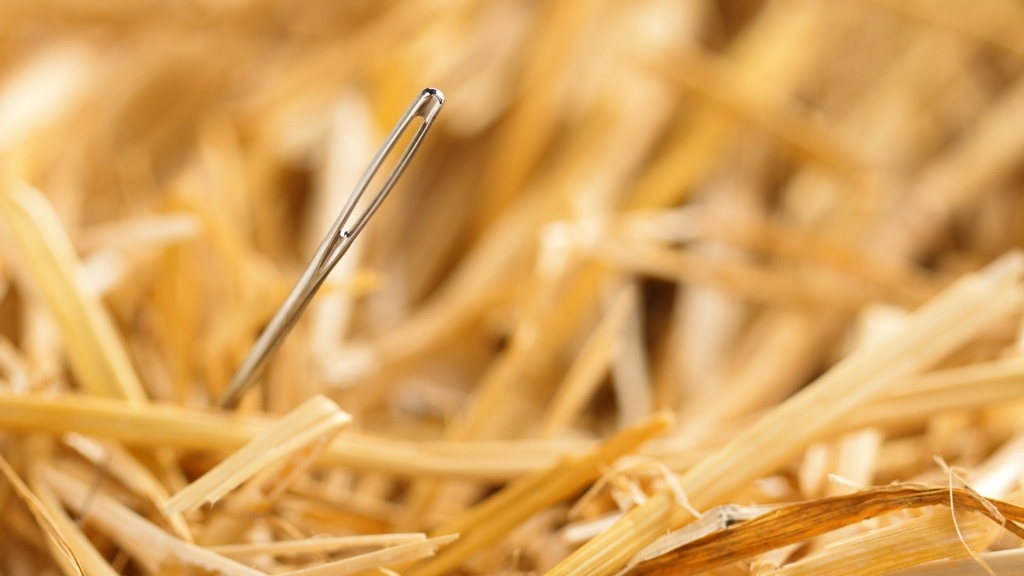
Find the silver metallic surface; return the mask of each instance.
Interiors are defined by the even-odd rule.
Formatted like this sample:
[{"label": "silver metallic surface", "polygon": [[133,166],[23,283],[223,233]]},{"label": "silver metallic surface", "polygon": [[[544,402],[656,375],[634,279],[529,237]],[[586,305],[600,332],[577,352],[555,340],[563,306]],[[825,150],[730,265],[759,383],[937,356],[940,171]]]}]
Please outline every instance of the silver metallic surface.
[{"label": "silver metallic surface", "polygon": [[[256,383],[269,359],[295,324],[315,293],[378,208],[406,168],[434,121],[444,102],[444,95],[435,88],[426,88],[419,95],[392,130],[376,154],[299,280],[253,346],[233,377],[220,401],[221,408],[232,409],[237,406],[246,392]],[[399,139],[416,118],[423,118],[422,122],[384,183],[365,211],[349,223],[349,219],[357,203]]]}]

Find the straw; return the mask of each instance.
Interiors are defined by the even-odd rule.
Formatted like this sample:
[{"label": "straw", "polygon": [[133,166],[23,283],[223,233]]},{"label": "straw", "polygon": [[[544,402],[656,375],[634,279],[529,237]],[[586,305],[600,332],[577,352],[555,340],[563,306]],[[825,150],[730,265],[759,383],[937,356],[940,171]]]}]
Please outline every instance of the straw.
[{"label": "straw", "polygon": [[[0,557],[5,575],[84,574],[281,573],[606,575],[660,571],[735,576],[771,574],[996,573],[1012,569],[1021,486],[1024,355],[1024,135],[1024,7],[1014,0],[824,2],[820,0],[534,3],[511,0],[148,2],[10,0],[0,3],[0,419],[0,458],[10,467],[0,485]],[[335,270],[287,297],[389,131],[425,85],[444,91],[446,104],[403,176]],[[232,411],[219,405],[234,376],[258,384]],[[374,180],[385,181],[396,158],[388,157]]]}]

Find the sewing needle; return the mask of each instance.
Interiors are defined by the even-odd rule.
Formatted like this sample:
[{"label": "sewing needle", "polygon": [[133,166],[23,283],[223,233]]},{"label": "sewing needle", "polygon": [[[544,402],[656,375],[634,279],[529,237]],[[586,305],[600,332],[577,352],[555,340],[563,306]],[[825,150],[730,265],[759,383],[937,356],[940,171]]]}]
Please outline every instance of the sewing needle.
[{"label": "sewing needle", "polygon": [[[237,407],[245,393],[254,385],[268,361],[291,329],[318,289],[378,208],[406,168],[434,121],[444,102],[444,95],[435,88],[426,88],[418,96],[392,130],[370,163],[304,272],[282,305],[275,314],[235,373],[220,401],[221,408],[230,409]],[[423,118],[421,123],[383,184],[366,209],[349,224],[349,220],[357,203],[396,144],[416,118]]]}]

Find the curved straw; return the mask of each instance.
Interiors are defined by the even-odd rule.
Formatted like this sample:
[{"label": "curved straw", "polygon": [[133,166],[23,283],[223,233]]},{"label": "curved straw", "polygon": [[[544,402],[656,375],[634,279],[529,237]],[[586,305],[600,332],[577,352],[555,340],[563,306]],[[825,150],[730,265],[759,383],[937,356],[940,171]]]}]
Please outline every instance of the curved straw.
[{"label": "curved straw", "polygon": [[[299,280],[253,346],[233,377],[220,401],[221,408],[231,409],[237,406],[245,393],[253,386],[269,359],[291,329],[318,289],[378,208],[404,171],[434,121],[444,102],[444,95],[436,88],[426,88],[418,96],[392,130],[376,154]],[[348,223],[356,204],[385,160],[409,126],[418,117],[423,120],[383,185],[364,212]]]}]

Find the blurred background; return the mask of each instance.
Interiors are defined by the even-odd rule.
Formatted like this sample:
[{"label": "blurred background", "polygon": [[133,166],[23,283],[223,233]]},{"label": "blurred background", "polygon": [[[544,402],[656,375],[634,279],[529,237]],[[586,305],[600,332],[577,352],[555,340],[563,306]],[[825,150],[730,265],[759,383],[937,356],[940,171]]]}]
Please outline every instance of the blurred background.
[{"label": "blurred background", "polygon": [[[1023,244],[1024,8],[1013,0],[664,0],[565,2],[434,0],[412,2],[236,0],[138,1],[3,0],[0,4],[0,189],[31,188],[50,203],[81,262],[81,282],[103,298],[149,399],[203,409],[212,406],[250,346],[299,275],[383,138],[421,88],[435,86],[446,94],[445,108],[408,171],[278,354],[242,410],[287,411],[318,391],[333,397],[363,432],[407,440],[595,440],[662,409],[677,413],[676,447],[663,460],[678,471],[729,431],[787,397],[857,345],[883,334],[953,279]],[[16,254],[0,253],[0,332],[28,375],[23,390],[41,395],[79,385],[66,360],[67,332],[56,326]],[[928,468],[934,451],[969,463],[1008,437],[1006,421],[959,419],[905,423],[898,435],[931,448],[880,459],[867,481],[884,482]],[[367,497],[406,504],[373,527],[426,529],[477,500],[489,484],[422,484],[370,472],[345,482]],[[1009,325],[951,359],[952,364],[998,358],[1016,329]],[[546,567],[571,548],[517,547],[524,566]],[[551,460],[539,457],[509,466],[511,470],[535,468]]]}]

